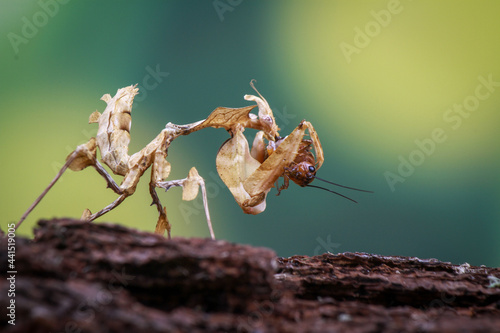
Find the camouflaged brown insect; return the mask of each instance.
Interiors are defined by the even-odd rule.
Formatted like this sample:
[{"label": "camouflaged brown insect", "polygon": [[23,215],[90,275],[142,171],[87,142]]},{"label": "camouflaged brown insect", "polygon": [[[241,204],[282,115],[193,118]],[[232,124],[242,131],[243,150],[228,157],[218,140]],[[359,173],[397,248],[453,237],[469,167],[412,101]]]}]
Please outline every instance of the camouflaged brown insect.
[{"label": "camouflaged brown insect", "polygon": [[[206,119],[186,125],[166,124],[165,128],[143,149],[130,156],[127,149],[130,141],[131,115],[133,101],[138,92],[136,85],[119,89],[114,97],[106,93],[101,99],[108,104],[102,114],[96,111],[89,116],[89,123],[98,123],[97,135],[84,144],[80,145],[67,157],[66,162],[54,179],[23,215],[15,227],[20,225],[68,168],[74,171],[79,171],[91,166],[106,180],[107,184],[119,197],[107,206],[95,213],[85,208],[81,218],[88,221],[92,221],[115,208],[135,192],[138,182],[147,169],[152,168],[149,186],[150,194],[159,214],[155,232],[163,235],[166,231],[169,238],[171,237],[171,226],[167,218],[166,209],[161,204],[155,189],[160,188],[167,190],[178,185],[183,188],[183,200],[193,200],[201,187],[204,207],[211,237],[215,238],[210,218],[204,181],[193,166],[185,179],[166,181],[172,167],[167,160],[169,146],[175,138],[209,127],[226,129],[231,137],[220,147],[216,159],[216,164],[219,175],[245,213],[258,214],[266,209],[266,195],[275,185],[280,177],[284,177],[284,184],[278,188],[278,193],[287,188],[290,179],[301,186],[308,186],[315,176],[324,161],[323,151],[318,136],[311,123],[304,120],[286,137],[280,137],[273,113],[266,99],[257,91],[252,80],[250,84],[260,97],[245,94],[244,99],[257,104],[240,108],[217,107]],[[116,183],[108,172],[99,162],[96,157],[97,147],[100,151],[102,161],[113,173],[124,177],[120,186]],[[250,150],[247,140],[243,133],[246,128],[258,130]],[[258,114],[249,113],[257,106]],[[307,130],[310,139],[304,139]],[[315,156],[310,150],[314,146]]]}]

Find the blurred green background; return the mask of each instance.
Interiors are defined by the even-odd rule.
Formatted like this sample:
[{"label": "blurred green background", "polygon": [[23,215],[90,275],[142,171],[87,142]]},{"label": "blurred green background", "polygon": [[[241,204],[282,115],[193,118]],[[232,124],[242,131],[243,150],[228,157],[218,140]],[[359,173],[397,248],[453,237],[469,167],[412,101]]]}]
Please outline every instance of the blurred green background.
[{"label": "blurred green background", "polygon": [[[277,198],[271,190],[265,212],[256,216],[244,215],[215,172],[216,151],[229,135],[222,129],[207,129],[174,141],[170,149],[171,179],[185,178],[190,167],[195,165],[207,183],[211,213],[217,238],[272,248],[282,257],[297,254],[311,255],[326,252],[362,251],[387,255],[415,256],[476,265],[500,266],[500,155],[499,151],[500,61],[500,3],[496,1],[356,1],[142,1],[35,1],[2,1],[0,25],[3,37],[0,44],[1,64],[0,181],[3,230],[19,218],[55,175],[69,152],[95,134],[98,125],[87,123],[89,114],[106,106],[99,98],[106,93],[115,94],[118,88],[137,83],[142,86],[133,108],[130,154],[136,152],[157,135],[167,122],[182,124],[204,119],[217,106],[240,107],[252,104],[243,100],[243,95],[254,93],[248,84],[252,78],[273,109],[284,136],[304,118],[313,123],[321,139],[326,161],[317,176],[342,184],[376,191],[372,194],[335,189],[359,201],[358,205],[319,189],[292,186]],[[19,234],[30,235],[38,218],[79,217],[85,208],[97,211],[117,198],[99,175],[90,168],[79,173],[68,171],[19,229]],[[183,203],[179,187],[159,196],[167,208],[174,236],[209,236],[200,199]],[[96,222],[110,221],[152,232],[158,218],[148,193],[149,172],[145,174],[134,196]],[[442,134],[432,140],[435,130]]]}]

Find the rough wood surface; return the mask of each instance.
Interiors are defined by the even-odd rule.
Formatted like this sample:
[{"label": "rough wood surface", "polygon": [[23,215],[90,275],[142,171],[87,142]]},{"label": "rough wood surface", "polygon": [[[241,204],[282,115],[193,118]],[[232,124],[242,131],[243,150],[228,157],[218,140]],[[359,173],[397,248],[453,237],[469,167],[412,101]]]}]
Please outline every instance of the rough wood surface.
[{"label": "rough wood surface", "polygon": [[[500,275],[500,268],[474,267],[466,264],[458,266],[436,260],[354,253],[326,254],[312,257],[300,256],[278,259],[272,250],[231,243],[219,240],[174,238],[170,241],[156,235],[109,224],[97,224],[65,219],[40,221],[35,233],[35,240],[16,238],[16,326],[9,325],[7,316],[0,318],[0,331],[5,332],[500,332],[500,288],[493,283]],[[10,283],[6,280],[6,254],[1,251],[2,278],[0,282],[0,306],[4,309],[8,306],[7,291]],[[1,248],[8,246],[3,238]]]}]

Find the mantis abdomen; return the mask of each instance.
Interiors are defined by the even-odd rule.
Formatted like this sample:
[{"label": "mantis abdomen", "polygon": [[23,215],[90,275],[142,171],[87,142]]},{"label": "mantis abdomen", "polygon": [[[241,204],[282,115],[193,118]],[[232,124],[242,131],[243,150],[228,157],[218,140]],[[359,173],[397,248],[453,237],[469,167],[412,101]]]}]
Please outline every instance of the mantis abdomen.
[{"label": "mantis abdomen", "polygon": [[135,96],[138,92],[138,88],[134,86],[130,86],[119,90],[113,98],[108,94],[103,95],[101,99],[108,104],[105,110],[102,114],[96,111],[89,117],[89,123],[99,122],[99,126],[96,138],[97,144],[100,150],[102,160],[115,174],[124,176],[128,172],[129,168],[128,164],[130,157],[128,154],[128,147],[130,140],[131,116],[132,103]]}]

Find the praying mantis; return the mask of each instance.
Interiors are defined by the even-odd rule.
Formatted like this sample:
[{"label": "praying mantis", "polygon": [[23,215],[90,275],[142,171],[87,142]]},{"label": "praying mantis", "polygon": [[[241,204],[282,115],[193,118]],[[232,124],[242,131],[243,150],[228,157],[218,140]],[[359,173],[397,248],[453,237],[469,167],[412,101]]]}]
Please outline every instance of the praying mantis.
[{"label": "praying mantis", "polygon": [[[217,107],[206,119],[184,125],[167,123],[164,129],[143,149],[131,155],[127,154],[130,140],[131,114],[134,97],[138,94],[137,84],[119,89],[113,98],[107,93],[100,98],[108,104],[102,114],[96,111],[89,116],[89,124],[98,123],[97,135],[84,144],[79,145],[74,151],[67,156],[65,164],[46,188],[22,216],[15,226],[16,230],[67,169],[79,171],[91,166],[105,179],[108,188],[114,191],[118,196],[113,202],[95,213],[86,208],[80,219],[91,222],[119,206],[125,199],[134,194],[141,177],[151,167],[149,191],[159,215],[154,233],[171,237],[171,225],[167,217],[167,212],[160,202],[156,188],[167,190],[179,186],[183,188],[182,199],[189,201],[195,199],[201,187],[204,208],[211,239],[215,237],[210,217],[204,181],[195,167],[191,168],[186,178],[177,180],[166,180],[171,170],[171,165],[167,160],[168,150],[172,142],[177,138],[209,127],[226,129],[231,136],[219,149],[216,159],[216,167],[221,178],[245,213],[254,215],[263,212],[266,207],[266,197],[270,189],[278,186],[278,194],[289,186],[289,179],[301,186],[308,186],[316,177],[316,173],[324,161],[324,155],[319,138],[311,123],[304,120],[286,137],[281,137],[272,111],[267,101],[256,89],[253,80],[249,83],[259,96],[245,95],[244,100],[255,102],[255,105],[238,108]],[[100,151],[101,160],[116,175],[124,177],[120,185],[115,182],[109,173],[96,158],[97,147]],[[257,130],[251,151],[243,132],[248,128]],[[366,192],[370,191],[356,189],[329,182],[334,185]],[[279,187],[277,183],[281,176],[285,183]],[[258,114],[250,113],[257,106]],[[327,190],[353,201],[353,200],[333,191]],[[310,139],[304,139],[307,130]],[[314,147],[315,155],[310,151]]]}]

